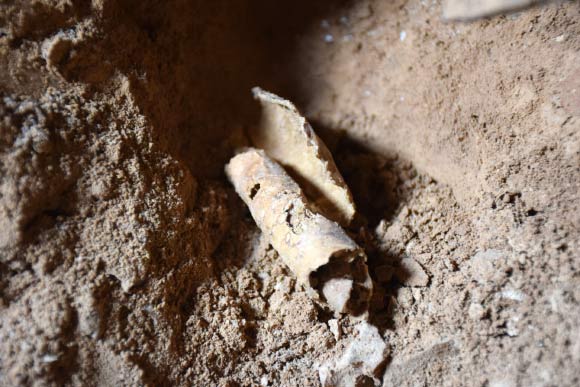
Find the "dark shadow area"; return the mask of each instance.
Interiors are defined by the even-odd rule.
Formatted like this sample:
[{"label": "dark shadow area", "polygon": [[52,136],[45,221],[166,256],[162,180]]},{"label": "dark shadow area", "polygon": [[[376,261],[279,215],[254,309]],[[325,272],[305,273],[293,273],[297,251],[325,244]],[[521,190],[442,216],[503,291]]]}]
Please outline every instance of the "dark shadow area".
[{"label": "dark shadow area", "polygon": [[396,169],[411,167],[400,160],[397,155],[380,155],[372,152],[366,147],[348,136],[347,131],[329,129],[314,121],[313,126],[320,137],[329,147],[337,165],[352,193],[357,208],[358,218],[355,223],[355,227],[363,225],[370,228],[376,227],[381,220],[391,218],[405,197],[405,193],[398,188],[403,182],[404,176],[399,176]]},{"label": "dark shadow area", "polygon": [[357,207],[357,215],[349,231],[355,237],[356,241],[367,253],[369,272],[373,281],[373,294],[370,305],[370,322],[382,331],[393,328],[392,320],[398,306],[396,300],[397,294],[410,274],[399,262],[405,258],[404,252],[384,246],[379,236],[381,230],[392,222],[408,200],[410,191],[406,185],[417,175],[411,163],[401,159],[396,155],[381,155],[374,153],[348,136],[345,131],[329,129],[314,121],[313,126],[319,135],[331,150],[337,165],[352,193]]},{"label": "dark shadow area", "polygon": [[[295,70],[291,65],[298,39],[324,16],[331,14],[345,2],[326,0],[314,2],[307,1],[277,2],[262,0],[252,2],[223,0],[209,2],[197,1],[144,2],[133,0],[106,3],[103,22],[108,35],[97,45],[108,49],[103,64],[113,62],[113,66],[129,77],[131,90],[142,112],[153,126],[157,135],[156,143],[189,166],[194,176],[207,177],[221,176],[224,163],[231,154],[231,148],[226,141],[232,133],[255,122],[259,109],[251,94],[251,88],[258,85],[277,93],[288,96]],[[99,46],[91,49],[99,52]]]}]

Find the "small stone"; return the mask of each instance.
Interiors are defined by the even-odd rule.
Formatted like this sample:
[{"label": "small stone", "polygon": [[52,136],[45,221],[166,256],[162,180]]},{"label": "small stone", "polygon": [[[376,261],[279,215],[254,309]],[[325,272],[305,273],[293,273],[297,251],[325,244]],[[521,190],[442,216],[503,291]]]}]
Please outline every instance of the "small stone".
[{"label": "small stone", "polygon": [[434,365],[437,367],[447,364],[452,364],[455,357],[460,353],[454,341],[450,340],[437,343],[423,351],[407,357],[397,357],[389,364],[387,369],[383,376],[383,387],[410,385],[417,386],[422,385],[426,385]]},{"label": "small stone", "polygon": [[282,276],[284,277],[279,277],[276,279],[276,283],[274,287],[275,291],[280,291],[285,294],[289,294],[294,287],[294,281],[291,277],[287,276]]},{"label": "small stone", "polygon": [[357,327],[358,334],[356,338],[352,340],[340,358],[335,362],[330,362],[319,367],[319,375],[321,384],[326,387],[335,386],[348,387],[355,387],[367,385],[366,382],[371,381],[381,372],[388,353],[387,349],[387,345],[379,333],[377,328],[365,322],[361,322]]},{"label": "small stone", "polygon": [[70,36],[61,33],[46,41],[42,45],[42,54],[49,68],[54,68],[57,72],[63,65],[69,56],[74,44]]},{"label": "small stone", "polygon": [[59,356],[58,355],[50,354],[44,354],[41,359],[43,363],[51,363],[56,362],[59,358]]},{"label": "small stone", "polygon": [[472,276],[478,283],[483,284],[499,282],[505,277],[505,271],[500,270],[500,266],[502,265],[504,258],[504,254],[502,251],[490,249],[491,250],[481,251],[475,254],[471,259]]},{"label": "small stone", "polygon": [[249,304],[252,310],[255,314],[256,316],[261,317],[265,316],[267,313],[267,307],[266,303],[263,299],[259,297],[256,297],[249,300]]},{"label": "small stone", "polygon": [[508,336],[513,337],[518,336],[519,334],[518,323],[520,319],[518,316],[515,316],[511,318],[506,322],[506,332]]},{"label": "small stone", "polygon": [[487,314],[487,312],[481,304],[477,303],[473,303],[469,305],[468,313],[469,317],[473,320],[477,320],[475,321],[481,320],[485,318]]},{"label": "small stone", "polygon": [[398,304],[402,307],[406,309],[411,307],[412,306],[414,302],[414,298],[412,292],[409,288],[400,288],[398,291],[397,297],[396,299]]},{"label": "small stone", "polygon": [[343,355],[337,364],[339,367],[344,366],[355,365],[360,366],[366,375],[374,375],[385,361],[385,357],[387,346],[379,333],[377,328],[363,321],[357,326],[358,336],[352,341]]},{"label": "small stone", "polygon": [[328,322],[329,329],[330,331],[334,336],[337,341],[340,339],[342,333],[341,328],[338,322],[338,319],[330,319]]},{"label": "small stone", "polygon": [[31,137],[32,141],[32,146],[35,152],[41,154],[48,153],[52,150],[53,146],[50,140],[48,132],[44,129],[42,129],[37,126],[33,126],[30,130]]},{"label": "small stone", "polygon": [[400,261],[394,273],[397,278],[403,285],[413,287],[424,287],[428,285],[429,281],[429,277],[425,271],[419,263],[414,260],[410,258],[405,258]]},{"label": "small stone", "polygon": [[347,279],[331,279],[324,284],[322,291],[325,298],[330,307],[334,310],[345,314],[348,310],[348,302],[351,297],[351,293],[353,288],[353,280]]},{"label": "small stone", "polygon": [[98,180],[92,184],[89,188],[90,194],[96,199],[104,200],[110,197],[111,195],[112,190],[110,186],[107,181],[103,180]]}]

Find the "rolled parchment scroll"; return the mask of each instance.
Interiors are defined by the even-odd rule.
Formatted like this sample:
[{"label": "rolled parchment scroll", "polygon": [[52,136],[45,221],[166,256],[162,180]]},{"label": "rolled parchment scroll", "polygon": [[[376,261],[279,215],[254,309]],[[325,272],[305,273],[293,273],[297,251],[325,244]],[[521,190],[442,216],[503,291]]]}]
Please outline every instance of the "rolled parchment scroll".
[{"label": "rolled parchment scroll", "polygon": [[226,168],[226,173],[241,198],[248,206],[255,221],[285,263],[295,274],[300,282],[310,288],[336,312],[359,315],[366,311],[372,290],[372,282],[368,274],[365,253],[346,233],[339,225],[316,212],[308,202],[300,187],[279,164],[271,159],[261,150],[249,148],[231,159]]}]

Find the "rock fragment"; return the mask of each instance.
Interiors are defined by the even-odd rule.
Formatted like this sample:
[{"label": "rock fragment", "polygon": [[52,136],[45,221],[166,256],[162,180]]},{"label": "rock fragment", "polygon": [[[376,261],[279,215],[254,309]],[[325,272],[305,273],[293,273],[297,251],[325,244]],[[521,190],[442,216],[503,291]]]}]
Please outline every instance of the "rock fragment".
[{"label": "rock fragment", "polygon": [[328,324],[330,332],[332,333],[336,340],[340,339],[342,335],[342,330],[340,325],[338,319],[330,319],[329,321],[328,319]]},{"label": "rock fragment", "polygon": [[505,252],[498,250],[491,249],[477,252],[471,259],[471,270],[473,279],[482,285],[496,283],[500,283],[506,278],[505,257]]},{"label": "rock fragment", "polygon": [[358,335],[352,340],[338,360],[327,363],[319,368],[319,375],[322,386],[327,387],[356,387],[364,385],[365,381],[374,380],[380,375],[388,353],[387,345],[380,335],[377,328],[365,322],[361,322],[357,327]]},{"label": "rock fragment", "polygon": [[488,312],[481,304],[477,303],[471,303],[468,309],[468,314],[471,319],[475,321],[481,320],[485,318],[486,317]]},{"label": "rock fragment", "polygon": [[415,287],[424,287],[428,285],[429,281],[429,276],[418,262],[411,258],[404,258],[399,262],[394,274],[401,283],[406,286]]},{"label": "rock fragment", "polygon": [[268,155],[284,166],[303,188],[305,193],[309,197],[325,216],[345,226],[351,222],[355,213],[355,206],[350,192],[335,164],[331,154],[325,145],[315,133],[310,125],[291,102],[257,87],[253,91],[254,97],[261,102],[263,110],[260,125],[250,131],[250,136],[254,146],[265,150]]},{"label": "rock fragment", "polygon": [[541,2],[541,0],[446,0],[443,6],[443,18],[450,20],[469,20],[522,9]]},{"label": "rock fragment", "polygon": [[396,358],[388,365],[383,377],[383,387],[387,387],[405,385],[427,385],[431,373],[433,369],[447,368],[452,364],[451,360],[458,355],[459,351],[454,340],[447,340],[433,345],[424,351],[407,357],[400,358]]}]

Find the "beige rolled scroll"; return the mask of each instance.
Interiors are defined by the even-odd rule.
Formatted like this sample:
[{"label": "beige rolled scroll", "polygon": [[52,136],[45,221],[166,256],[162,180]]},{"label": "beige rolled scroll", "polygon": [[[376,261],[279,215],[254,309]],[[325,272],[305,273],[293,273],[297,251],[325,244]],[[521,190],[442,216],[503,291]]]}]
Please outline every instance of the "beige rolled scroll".
[{"label": "beige rolled scroll", "polygon": [[226,174],[243,200],[248,206],[255,221],[285,263],[295,274],[301,283],[315,290],[317,295],[322,297],[335,312],[359,315],[366,311],[372,290],[372,282],[368,274],[365,253],[345,232],[338,224],[315,212],[309,204],[300,187],[286,172],[280,165],[268,157],[263,151],[250,148],[232,158],[226,168]]}]

